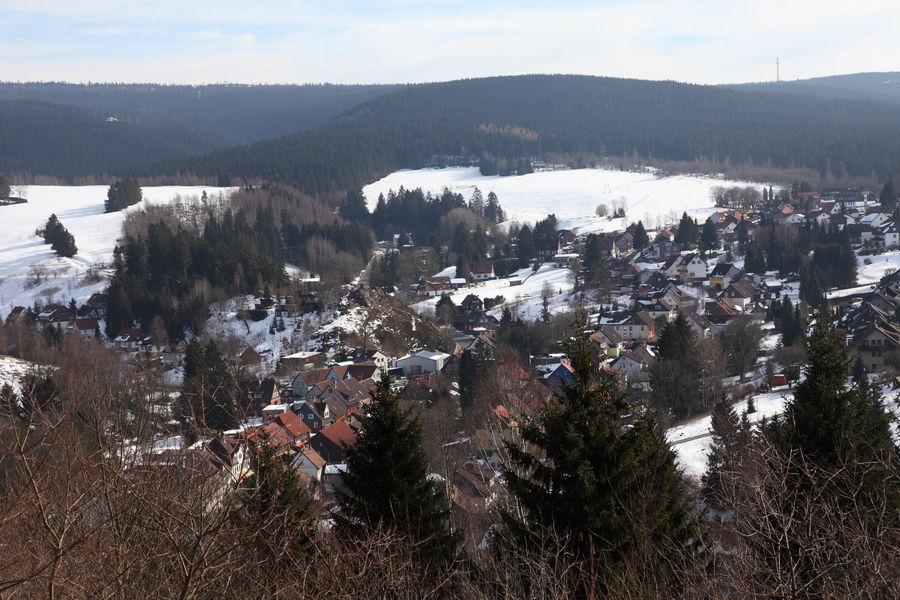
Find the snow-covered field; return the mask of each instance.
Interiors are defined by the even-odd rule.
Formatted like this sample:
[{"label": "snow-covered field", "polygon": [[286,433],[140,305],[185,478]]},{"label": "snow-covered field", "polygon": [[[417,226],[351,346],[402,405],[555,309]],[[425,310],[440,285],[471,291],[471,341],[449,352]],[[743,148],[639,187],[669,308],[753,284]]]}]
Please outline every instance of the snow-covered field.
[{"label": "snow-covered field", "polygon": [[[718,186],[745,186],[754,184],[692,176],[657,177],[652,174],[603,169],[584,169],[540,172],[515,177],[481,176],[477,168],[454,167],[443,169],[400,170],[363,188],[372,210],[380,194],[401,188],[412,189],[420,188],[438,195],[445,187],[468,198],[477,186],[485,196],[491,191],[496,193],[508,219],[523,222],[537,222],[553,212],[560,221],[560,227],[583,231],[608,231],[624,229],[628,223],[642,220],[648,229],[676,222],[684,210],[702,221],[715,210],[709,194],[712,188]],[[626,220],[595,217],[595,208],[603,203],[612,210],[613,202],[623,202],[626,209]]]},{"label": "snow-covered field", "polygon": [[[671,428],[667,432],[666,436],[677,456],[677,462],[687,476],[699,479],[707,469],[707,455],[712,439],[710,434],[712,427],[712,416],[707,416],[683,425]],[[752,423],[757,423],[763,419],[781,414],[784,410],[785,400],[793,397],[792,391],[786,390],[757,395],[753,397],[756,409],[755,413],[748,415]],[[734,410],[739,416],[746,410],[747,400],[734,404]]]},{"label": "snow-covered field", "polygon": [[882,277],[895,271],[900,267],[900,250],[892,250],[882,254],[866,256],[857,256],[858,270],[857,283],[861,286],[868,284],[877,284]]},{"label": "snow-covered field", "polygon": [[[469,295],[473,294],[482,299],[504,296],[504,304],[493,310],[498,315],[506,305],[524,319],[530,321],[539,319],[542,308],[542,294],[546,286],[551,295],[548,308],[552,313],[568,308],[568,295],[574,287],[573,272],[567,268],[559,268],[554,265],[545,263],[534,273],[531,268],[520,269],[512,277],[484,281],[457,290],[449,296],[457,306]],[[419,313],[433,312],[439,297],[422,300],[411,306]],[[436,275],[455,277],[455,267],[449,267]],[[510,281],[522,281],[521,285],[510,285]]]},{"label": "snow-covered field", "polygon": [[[698,479],[705,473],[707,466],[707,458],[712,439],[710,434],[712,429],[711,416],[707,416],[683,425],[671,428],[665,434],[676,455],[677,462],[687,476]],[[762,420],[782,414],[785,409],[785,403],[793,398],[793,390],[783,388],[778,390],[753,396],[756,412],[747,416],[754,425]],[[897,393],[889,386],[882,386],[880,391],[884,408],[896,416],[891,426],[895,442],[900,443],[900,432],[898,420],[900,416],[900,405]],[[734,404],[734,411],[740,416],[746,409],[747,400]]]},{"label": "snow-covered field", "polygon": [[[92,265],[109,264],[126,211],[104,214],[104,204],[108,186],[35,186],[16,187],[16,192],[27,199],[27,203],[0,207],[0,318],[4,318],[15,305],[31,305],[36,300],[66,302],[72,297],[81,302],[107,285],[105,279],[92,282],[86,280],[85,275]],[[79,252],[73,258],[58,258],[34,231],[44,226],[49,216],[54,213],[74,237]],[[199,197],[205,190],[210,197],[229,192],[232,188],[164,186],[143,188],[144,203],[167,203],[178,197]],[[126,210],[137,210],[143,205],[135,205]],[[42,277],[34,277],[41,271]]]}]

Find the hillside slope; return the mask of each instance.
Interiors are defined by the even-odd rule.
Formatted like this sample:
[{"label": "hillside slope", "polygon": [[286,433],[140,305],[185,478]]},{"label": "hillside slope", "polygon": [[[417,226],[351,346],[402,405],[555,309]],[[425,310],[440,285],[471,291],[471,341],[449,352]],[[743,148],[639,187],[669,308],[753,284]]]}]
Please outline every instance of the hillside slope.
[{"label": "hillside slope", "polygon": [[196,128],[218,132],[231,145],[278,137],[315,127],[361,103],[399,88],[395,85],[254,85],[223,84],[191,86],[185,85],[130,84],[13,83],[0,81],[0,100],[33,100],[101,111],[107,114],[137,117],[147,122],[177,122]]},{"label": "hillside slope", "polygon": [[900,72],[868,72],[779,82],[748,83],[729,87],[751,91],[798,94],[826,98],[853,99],[861,99],[895,103],[900,103]]},{"label": "hillside slope", "polygon": [[672,160],[714,159],[789,168],[800,166],[849,175],[888,177],[900,169],[900,150],[894,142],[900,134],[900,106],[866,101],[814,98],[675,83],[594,77],[538,75],[476,79],[411,86],[368,101],[315,130],[184,160],[172,161],[146,169],[146,175],[191,172],[210,177],[221,176],[286,181],[312,193],[361,186],[399,168],[419,168],[435,154],[491,155],[509,160],[553,153],[587,153],[612,156],[637,154]]},{"label": "hillside slope", "polygon": [[0,101],[0,172],[11,173],[21,172],[61,177],[108,172],[150,162],[197,154],[234,143],[234,139],[226,135],[197,129],[177,124],[142,124],[116,119],[100,112],[27,100]]}]

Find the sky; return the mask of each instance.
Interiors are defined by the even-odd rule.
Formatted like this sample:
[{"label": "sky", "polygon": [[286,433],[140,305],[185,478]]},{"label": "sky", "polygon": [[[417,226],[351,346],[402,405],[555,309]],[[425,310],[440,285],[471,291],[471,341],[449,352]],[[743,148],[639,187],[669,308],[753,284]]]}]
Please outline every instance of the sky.
[{"label": "sky", "polygon": [[591,1],[359,0],[0,0],[0,81],[25,81],[205,83],[402,83],[530,73],[570,73],[705,83],[726,83],[775,80],[776,58],[780,58],[782,80],[844,73],[900,70],[900,46],[894,33],[900,16],[898,0],[712,0],[595,0]]}]

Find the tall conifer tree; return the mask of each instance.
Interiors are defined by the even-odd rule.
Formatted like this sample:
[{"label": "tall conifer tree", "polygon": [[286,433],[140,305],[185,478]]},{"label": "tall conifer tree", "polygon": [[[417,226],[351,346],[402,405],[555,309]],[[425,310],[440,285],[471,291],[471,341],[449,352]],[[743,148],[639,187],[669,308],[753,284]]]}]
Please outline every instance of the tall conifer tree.
[{"label": "tall conifer tree", "polygon": [[[695,539],[695,522],[684,498],[681,477],[674,463],[674,454],[667,444],[655,418],[650,413],[639,415],[629,427],[621,418],[629,409],[613,382],[595,382],[591,346],[586,334],[581,332],[564,346],[574,372],[575,382],[541,412],[539,421],[527,422],[520,430],[526,446],[508,445],[512,464],[503,475],[520,511],[503,514],[511,541],[527,552],[544,547],[552,540],[561,540],[565,547],[559,555],[572,559],[595,577],[582,583],[584,590],[602,590],[621,575],[626,564],[640,564],[664,580],[675,576],[673,556]],[[576,331],[584,332],[584,320],[576,322]]]},{"label": "tall conifer tree", "polygon": [[379,530],[395,530],[408,538],[415,556],[433,566],[444,564],[452,559],[455,551],[456,539],[450,528],[449,513],[443,509],[432,483],[428,478],[428,466],[422,443],[423,435],[420,421],[410,410],[401,408],[398,395],[392,391],[390,377],[383,375],[362,418],[362,430],[356,442],[346,450],[347,471],[342,474],[343,491],[338,495],[342,511],[340,526],[350,536],[357,532],[364,534]]}]

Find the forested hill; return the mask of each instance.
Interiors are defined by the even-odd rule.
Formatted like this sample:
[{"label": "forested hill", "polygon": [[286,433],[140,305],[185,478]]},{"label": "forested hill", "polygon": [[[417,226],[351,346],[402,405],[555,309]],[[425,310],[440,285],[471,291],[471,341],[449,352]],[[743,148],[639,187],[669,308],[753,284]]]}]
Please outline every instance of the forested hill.
[{"label": "forested hill", "polygon": [[9,174],[23,173],[71,177],[77,175],[102,173],[157,161],[207,152],[228,143],[230,138],[222,134],[199,130],[178,124],[141,124],[118,120],[108,120],[103,113],[70,107],[31,101],[0,101],[0,171]]},{"label": "forested hill", "polygon": [[179,122],[196,128],[219,132],[228,136],[234,145],[278,137],[316,127],[349,109],[376,96],[394,91],[400,86],[390,85],[250,85],[226,84],[202,85],[115,84],[21,83],[0,82],[0,100],[33,100],[102,111],[111,115],[137,117],[147,122]]},{"label": "forested hill", "polygon": [[223,178],[264,179],[289,182],[309,192],[357,187],[396,169],[421,167],[435,154],[461,154],[505,160],[555,153],[589,153],[616,156],[638,154],[671,160],[718,159],[786,167],[808,167],[846,175],[889,177],[900,169],[900,149],[895,142],[900,132],[900,107],[884,103],[753,92],[722,87],[583,76],[536,76],[486,78],[411,86],[368,101],[315,130],[239,148],[233,148],[145,169],[145,175],[187,172]]},{"label": "forested hill", "polygon": [[827,98],[860,99],[873,100],[900,104],[900,72],[868,72],[806,79],[802,80],[742,84],[730,87],[752,91],[799,94]]}]

